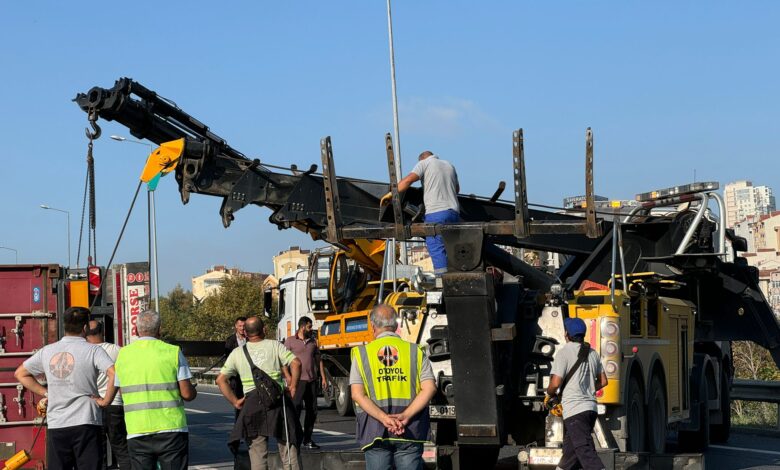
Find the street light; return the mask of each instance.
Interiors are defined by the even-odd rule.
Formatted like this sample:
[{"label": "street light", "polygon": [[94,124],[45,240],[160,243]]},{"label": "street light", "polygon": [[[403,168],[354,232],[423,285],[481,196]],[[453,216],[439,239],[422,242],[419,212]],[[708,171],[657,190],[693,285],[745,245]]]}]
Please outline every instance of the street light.
[{"label": "street light", "polygon": [[0,250],[1,249],[12,251],[15,253],[15,264],[18,264],[18,252],[16,249],[8,247],[0,246]]},{"label": "street light", "polygon": [[[155,310],[159,312],[159,286],[158,277],[157,254],[156,231],[156,208],[154,195],[154,191],[147,190],[148,214],[148,245],[150,269],[153,278],[154,292]],[[153,147],[150,143],[128,138],[118,135],[111,135],[110,139],[120,142],[128,142],[147,146],[149,149],[149,157],[153,151]]]},{"label": "street light", "polygon": [[71,267],[71,257],[70,226],[70,213],[69,211],[56,208],[43,204],[41,204],[40,207],[47,210],[52,210],[64,213],[67,215],[67,235],[68,263],[68,267]]}]

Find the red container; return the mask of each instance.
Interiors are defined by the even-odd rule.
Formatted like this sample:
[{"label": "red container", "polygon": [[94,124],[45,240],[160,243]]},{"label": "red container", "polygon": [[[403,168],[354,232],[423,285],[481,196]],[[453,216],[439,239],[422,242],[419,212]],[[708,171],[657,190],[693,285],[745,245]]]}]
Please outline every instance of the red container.
[{"label": "red container", "polygon": [[56,265],[0,265],[0,460],[5,460],[23,449],[31,452],[31,460],[24,468],[45,468],[45,452],[46,430],[42,430],[35,444],[34,448],[30,449],[40,420],[36,410],[39,397],[23,388],[14,377],[14,372],[21,363],[42,347],[59,339],[58,314],[67,304],[67,285],[60,267]]}]

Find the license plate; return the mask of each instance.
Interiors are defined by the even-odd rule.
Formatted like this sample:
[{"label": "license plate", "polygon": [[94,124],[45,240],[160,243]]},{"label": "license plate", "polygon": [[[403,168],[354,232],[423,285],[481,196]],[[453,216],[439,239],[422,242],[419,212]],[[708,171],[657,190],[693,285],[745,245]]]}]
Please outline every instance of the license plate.
[{"label": "license plate", "polygon": [[456,417],[454,405],[429,405],[429,411],[430,417],[445,418],[453,419]]},{"label": "license plate", "polygon": [[532,448],[529,453],[528,462],[531,465],[548,465],[552,466],[558,464],[562,456],[562,449],[558,448]]}]

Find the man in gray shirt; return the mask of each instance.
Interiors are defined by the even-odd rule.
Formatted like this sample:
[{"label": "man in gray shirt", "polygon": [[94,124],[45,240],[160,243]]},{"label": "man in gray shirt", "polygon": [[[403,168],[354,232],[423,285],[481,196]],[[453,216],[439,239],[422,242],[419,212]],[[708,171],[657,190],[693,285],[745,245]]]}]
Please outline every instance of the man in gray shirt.
[{"label": "man in gray shirt", "polygon": [[[112,401],[116,393],[113,362],[105,351],[98,345],[88,343],[85,338],[90,312],[85,307],[70,307],[64,313],[64,337],[59,341],[43,347],[16,369],[15,377],[25,388],[48,400],[47,468],[51,470],[76,468],[100,470],[103,462],[101,407],[107,407]],[[109,380],[104,398],[98,398],[97,381],[99,373],[105,373]],[[45,374],[47,386],[42,385],[35,377]]]},{"label": "man in gray shirt", "polygon": [[[421,181],[423,185],[425,212],[424,222],[428,223],[441,224],[460,222],[459,211],[458,193],[460,188],[456,171],[452,164],[441,159],[429,151],[423,151],[418,158],[418,162],[411,172],[398,183],[398,192],[405,192],[415,181]],[[426,245],[433,262],[434,272],[439,276],[447,271],[447,259],[445,247],[441,236],[426,237]],[[390,192],[382,198],[380,205],[387,205],[390,200]]]},{"label": "man in gray shirt", "polygon": [[[563,321],[567,343],[557,353],[553,362],[547,394],[551,397],[560,396],[563,410],[564,434],[563,455],[557,468],[567,470],[574,468],[582,468],[586,470],[597,470],[605,468],[596,452],[591,435],[597,418],[597,405],[595,393],[609,383],[603,368],[599,354],[583,341],[587,330],[584,320],[577,318],[568,318]],[[587,354],[573,373],[567,383],[563,384],[563,380],[577,364],[579,353]]]}]

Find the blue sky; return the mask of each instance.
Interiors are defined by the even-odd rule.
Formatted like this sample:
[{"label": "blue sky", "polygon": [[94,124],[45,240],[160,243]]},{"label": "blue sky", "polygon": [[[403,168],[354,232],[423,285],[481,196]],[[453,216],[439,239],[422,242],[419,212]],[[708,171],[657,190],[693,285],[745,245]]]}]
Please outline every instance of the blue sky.
[{"label": "blue sky", "polygon": [[[457,165],[463,192],[491,195],[499,180],[511,181],[511,130],[524,127],[530,201],[558,205],[563,197],[584,192],[584,132],[589,125],[595,130],[595,192],[613,198],[629,198],[641,192],[691,181],[695,168],[698,180],[752,180],[779,190],[780,108],[780,6],[775,2],[521,2],[397,1],[393,5],[403,167],[408,170],[419,152],[428,148]],[[37,208],[42,203],[71,211],[74,262],[85,170],[85,115],[69,100],[96,85],[110,87],[118,77],[129,76],[174,101],[246,154],[280,165],[319,163],[319,138],[332,135],[336,169],[341,175],[387,180],[382,135],[392,130],[386,4],[377,0],[333,2],[3,2],[0,6],[0,161],[2,165],[0,245],[18,248],[20,262],[66,262],[64,215]],[[290,245],[314,246],[303,234],[269,225],[267,209],[243,209],[229,230],[221,228],[218,199],[195,195],[188,206],[182,206],[173,179],[162,181],[157,194],[161,289],[164,293],[214,264],[235,265],[250,271],[271,271],[271,256]],[[97,189],[98,261],[106,264],[146,156],[146,147],[109,140],[109,134],[130,135],[121,125],[103,122],[104,135],[95,145]],[[146,255],[145,205],[138,205],[116,262],[143,260]],[[13,263],[13,253],[0,249],[0,263]]]}]

